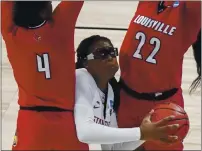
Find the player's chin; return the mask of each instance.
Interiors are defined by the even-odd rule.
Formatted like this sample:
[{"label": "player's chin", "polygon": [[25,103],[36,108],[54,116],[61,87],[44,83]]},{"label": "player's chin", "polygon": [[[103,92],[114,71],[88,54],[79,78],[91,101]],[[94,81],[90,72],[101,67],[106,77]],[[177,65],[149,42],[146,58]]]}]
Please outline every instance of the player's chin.
[{"label": "player's chin", "polygon": [[119,66],[116,64],[112,64],[114,65],[110,65],[108,69],[109,75],[110,73],[111,78],[113,78],[116,73],[119,69]]}]

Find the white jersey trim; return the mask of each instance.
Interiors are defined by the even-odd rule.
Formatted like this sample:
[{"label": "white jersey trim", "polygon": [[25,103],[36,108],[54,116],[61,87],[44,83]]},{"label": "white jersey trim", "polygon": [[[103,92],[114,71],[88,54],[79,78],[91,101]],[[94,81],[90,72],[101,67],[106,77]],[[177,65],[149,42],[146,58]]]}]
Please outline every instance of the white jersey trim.
[{"label": "white jersey trim", "polygon": [[46,23],[46,22],[46,20],[44,21],[39,25],[33,27],[29,27],[27,28],[34,29],[38,28],[42,26]]}]

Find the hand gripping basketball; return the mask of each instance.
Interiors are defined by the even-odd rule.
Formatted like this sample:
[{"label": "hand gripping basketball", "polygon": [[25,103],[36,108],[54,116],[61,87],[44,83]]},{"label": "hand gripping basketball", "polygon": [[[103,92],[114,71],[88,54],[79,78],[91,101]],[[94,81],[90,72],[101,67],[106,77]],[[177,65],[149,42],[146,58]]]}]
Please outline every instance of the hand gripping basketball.
[{"label": "hand gripping basketball", "polygon": [[157,122],[151,122],[151,116],[154,112],[154,110],[153,110],[144,118],[140,127],[141,133],[141,140],[160,140],[167,143],[173,143],[177,141],[178,140],[178,136],[172,135],[168,135],[168,133],[166,132],[178,129],[179,125],[180,124],[176,124],[168,125],[168,124],[171,120],[175,118],[174,116],[169,116]]},{"label": "hand gripping basketball", "polygon": [[[158,104],[153,108],[154,112],[151,116],[151,118],[150,120],[155,123],[156,122],[165,118],[169,116],[173,116],[173,119],[168,122],[167,125],[176,124],[180,125],[179,126],[179,128],[175,130],[168,130],[167,133],[169,135],[174,135],[178,136],[178,141],[181,142],[182,142],[185,137],[187,136],[189,129],[189,119],[188,115],[184,109],[180,106],[174,103],[168,102],[164,103],[160,103]],[[162,143],[162,142],[163,141],[153,141],[153,144],[156,143],[161,146],[166,144]]]}]

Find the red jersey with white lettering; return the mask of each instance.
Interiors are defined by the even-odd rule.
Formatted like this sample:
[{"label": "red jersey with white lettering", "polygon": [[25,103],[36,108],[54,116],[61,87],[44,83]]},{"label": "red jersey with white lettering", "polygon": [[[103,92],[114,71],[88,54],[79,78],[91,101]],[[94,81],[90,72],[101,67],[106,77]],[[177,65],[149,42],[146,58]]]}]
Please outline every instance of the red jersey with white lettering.
[{"label": "red jersey with white lettering", "polygon": [[19,105],[24,106],[52,106],[67,109],[73,109],[75,97],[75,67],[74,36],[74,31],[77,18],[83,4],[83,1],[62,1],[56,8],[53,13],[53,21],[48,21],[43,23],[38,27],[27,29],[19,27],[16,27],[12,21],[13,2],[1,2],[2,12],[1,16],[2,20],[1,24],[2,26],[1,31],[6,44],[8,57],[13,69],[14,75],[19,88]]},{"label": "red jersey with white lettering", "polygon": [[174,88],[178,88],[181,86],[182,72],[183,56],[190,46],[196,41],[198,33],[201,27],[201,2],[173,1],[165,2],[164,7],[158,11],[158,7],[159,1],[151,2],[145,2],[143,1],[139,3],[136,13],[134,17],[131,22],[120,51],[120,59],[121,77],[130,88],[139,92],[156,92],[168,90]]}]

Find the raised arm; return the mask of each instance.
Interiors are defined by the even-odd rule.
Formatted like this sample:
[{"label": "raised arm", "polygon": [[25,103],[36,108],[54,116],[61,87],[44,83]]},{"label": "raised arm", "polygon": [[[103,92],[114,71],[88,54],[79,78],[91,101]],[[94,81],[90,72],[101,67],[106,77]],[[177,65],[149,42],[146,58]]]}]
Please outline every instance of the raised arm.
[{"label": "raised arm", "polygon": [[13,19],[12,21],[13,17],[13,13],[12,15],[13,11],[14,3],[13,1],[1,1],[1,30],[3,37],[7,34],[11,32],[12,32],[14,26]]},{"label": "raised arm", "polygon": [[62,2],[58,4],[58,5],[55,9],[53,14],[53,18],[55,23],[57,27],[67,28],[69,26],[75,26],[77,19],[83,5],[84,1],[62,1]]}]

